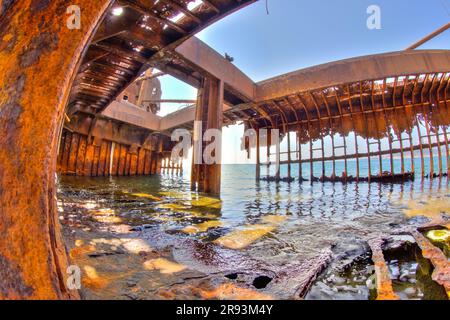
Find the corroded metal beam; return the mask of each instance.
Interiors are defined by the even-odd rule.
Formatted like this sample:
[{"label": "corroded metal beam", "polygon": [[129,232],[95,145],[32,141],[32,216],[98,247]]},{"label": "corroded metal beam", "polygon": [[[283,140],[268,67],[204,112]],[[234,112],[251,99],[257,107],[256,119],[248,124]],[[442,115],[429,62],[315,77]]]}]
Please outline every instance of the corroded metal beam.
[{"label": "corroded metal beam", "polygon": [[262,101],[275,99],[290,95],[294,93],[362,81],[382,79],[397,76],[412,74],[439,73],[446,70],[450,70],[450,50],[419,50],[417,51],[404,51],[366,56],[337,61],[296,71],[257,83],[256,93],[255,97],[256,101]]},{"label": "corroded metal beam", "polygon": [[417,48],[423,44],[427,42],[440,34],[450,28],[450,22],[436,30],[430,34],[418,41],[407,48],[405,49],[408,50],[412,50]]},{"label": "corroded metal beam", "polygon": [[383,243],[383,239],[373,239],[368,242],[372,252],[372,259],[374,263],[376,278],[377,300],[399,300],[399,297],[395,293],[392,287],[392,282],[390,276],[389,269],[386,262],[384,258],[382,247]]},{"label": "corroded metal beam", "polygon": [[223,81],[213,78],[205,78],[201,88],[198,93],[198,100],[195,112],[196,125],[194,126],[193,153],[191,179],[192,188],[197,191],[219,195],[221,186],[221,140],[215,141],[216,147],[213,152],[216,159],[216,163],[206,163],[204,156],[206,145],[203,140],[206,130],[213,129],[222,130],[223,117],[222,117],[224,84]]},{"label": "corroded metal beam", "polygon": [[430,260],[434,267],[434,270],[432,274],[432,279],[444,287],[449,298],[450,298],[450,264],[447,258],[441,250],[433,245],[430,241],[419,232],[413,229],[412,234],[420,248],[421,248],[423,257]]},{"label": "corroded metal beam", "polygon": [[231,87],[252,102],[254,99],[255,83],[239,69],[217,52],[196,37],[192,37],[176,48],[176,52],[191,63],[194,69],[201,70],[221,80],[226,84]]}]

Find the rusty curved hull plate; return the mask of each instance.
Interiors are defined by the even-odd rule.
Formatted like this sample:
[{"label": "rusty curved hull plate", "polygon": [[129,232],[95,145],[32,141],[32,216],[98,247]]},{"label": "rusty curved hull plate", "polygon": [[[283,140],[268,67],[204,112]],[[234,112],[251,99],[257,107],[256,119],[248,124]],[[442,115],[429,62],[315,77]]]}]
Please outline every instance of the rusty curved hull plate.
[{"label": "rusty curved hull plate", "polygon": [[81,0],[77,3],[82,9],[82,29],[70,31],[66,26],[66,13],[67,1],[60,0],[46,1],[23,0],[15,2],[5,9],[0,21],[0,201],[0,229],[2,236],[0,243],[0,299],[47,299],[78,298],[77,292],[67,290],[65,285],[67,260],[65,248],[62,241],[56,208],[54,176],[60,125],[71,82],[83,51],[91,35],[111,1],[107,0],[92,1]]}]

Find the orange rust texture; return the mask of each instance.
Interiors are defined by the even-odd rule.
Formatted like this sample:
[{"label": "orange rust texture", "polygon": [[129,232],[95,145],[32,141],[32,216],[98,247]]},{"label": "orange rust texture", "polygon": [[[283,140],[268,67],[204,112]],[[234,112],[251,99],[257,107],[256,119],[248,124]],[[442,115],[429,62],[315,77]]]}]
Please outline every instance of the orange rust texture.
[{"label": "orange rust texture", "polygon": [[432,274],[432,279],[436,282],[444,287],[450,299],[450,264],[447,258],[443,252],[438,248],[433,245],[430,241],[419,232],[413,229],[412,234],[420,248],[421,248],[423,257],[431,261],[434,267],[434,270]]},{"label": "orange rust texture", "polygon": [[[300,145],[307,146],[328,136],[359,137],[354,150],[345,150],[338,155],[324,157],[312,152],[309,157],[303,157],[296,162],[307,163],[329,161],[355,159],[388,156],[392,159],[398,153],[401,158],[401,174],[404,175],[410,168],[410,173],[414,173],[415,167],[406,168],[405,153],[409,156],[417,156],[413,151],[420,151],[422,175],[437,173],[441,176],[449,172],[448,166],[443,168],[443,160],[448,157],[448,140],[450,121],[450,102],[448,98],[450,86],[450,74],[444,72],[369,81],[363,81],[293,94],[282,98],[257,103],[258,108],[253,110],[260,115],[250,119],[248,126],[255,128],[279,128],[284,136],[293,131],[298,133]],[[379,159],[379,176],[395,175],[393,163],[390,168],[383,168]],[[433,155],[438,157],[439,168],[433,168]],[[424,172],[424,161],[429,161],[429,172]],[[370,143],[374,144],[378,142],[382,149],[370,148]],[[427,160],[424,156],[423,149],[430,154]],[[381,143],[382,138],[388,140],[390,146],[386,147],[386,141]],[[357,166],[356,177],[361,177]],[[347,177],[348,172],[342,172],[343,177]],[[289,159],[281,162],[289,164]]]},{"label": "orange rust texture", "polygon": [[114,144],[114,150],[112,162],[112,166],[111,175],[114,176],[118,175],[118,168],[120,152],[120,145]]},{"label": "orange rust texture", "polygon": [[[222,114],[224,91],[224,85],[223,81],[213,78],[207,77],[202,80],[201,88],[198,91],[198,95],[195,116],[195,120],[202,122],[201,132],[195,132],[201,128],[194,127],[194,137],[203,137],[206,130],[211,129],[216,129],[221,130],[223,123],[223,112]],[[221,181],[221,166],[220,162],[211,164],[195,164],[195,154],[203,155],[207,143],[194,143],[193,150],[194,157],[193,158],[191,174],[191,184],[192,188],[202,192],[220,195]]]},{"label": "orange rust texture", "polygon": [[400,298],[394,293],[388,267],[384,258],[382,249],[383,239],[376,239],[369,241],[369,245],[372,251],[372,259],[374,263],[375,269],[376,278],[377,294],[377,300],[397,300]]},{"label": "orange rust texture", "polygon": [[151,173],[152,159],[152,152],[150,151],[145,151],[144,162],[144,174],[147,175]]},{"label": "orange rust texture", "polygon": [[3,12],[0,21],[0,231],[0,299],[47,299],[78,298],[78,293],[67,289],[65,285],[68,261],[65,247],[62,241],[59,222],[56,209],[54,174],[56,167],[58,139],[64,109],[75,71],[91,34],[110,4],[111,0],[80,0],[76,2],[81,8],[82,23],[80,30],[68,30],[66,22],[66,10],[68,3],[64,0],[40,1],[32,0],[12,1],[8,6],[2,7]]},{"label": "orange rust texture", "polygon": [[[85,176],[109,176],[146,175],[158,173],[156,166],[154,170],[150,170],[151,166],[151,151],[143,148],[139,148],[136,154],[130,146],[103,140],[97,145],[88,142],[88,137],[81,134],[64,130],[61,139],[60,151],[57,160],[57,171],[62,174]],[[114,149],[113,156],[111,159],[111,152],[114,143]]]}]

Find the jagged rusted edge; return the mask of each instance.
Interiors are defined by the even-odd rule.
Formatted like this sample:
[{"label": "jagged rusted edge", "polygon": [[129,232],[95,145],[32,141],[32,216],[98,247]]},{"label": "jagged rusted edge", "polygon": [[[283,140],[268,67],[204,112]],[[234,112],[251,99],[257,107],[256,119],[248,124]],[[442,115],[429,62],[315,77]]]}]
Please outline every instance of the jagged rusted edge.
[{"label": "jagged rusted edge", "polygon": [[417,230],[413,230],[411,233],[417,242],[422,251],[423,257],[429,260],[433,264],[434,268],[432,275],[432,279],[436,282],[444,287],[446,291],[448,297],[450,298],[450,264],[447,258],[441,250],[433,245],[428,239],[419,232]]}]

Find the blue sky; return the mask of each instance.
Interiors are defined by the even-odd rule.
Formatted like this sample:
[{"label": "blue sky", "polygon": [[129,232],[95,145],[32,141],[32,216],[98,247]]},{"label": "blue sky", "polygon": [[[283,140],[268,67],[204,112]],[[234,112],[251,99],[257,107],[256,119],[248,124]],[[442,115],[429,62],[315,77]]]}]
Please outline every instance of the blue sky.
[{"label": "blue sky", "polygon": [[[225,18],[196,35],[221,54],[227,53],[235,59],[233,63],[255,81],[259,81],[291,71],[327,62],[363,55],[402,50],[450,21],[450,0],[288,0],[268,0],[269,16],[266,12],[266,0],[261,0]],[[163,98],[196,99],[196,90],[191,87],[169,77],[162,77]],[[224,129],[224,146],[234,146],[228,149],[224,163],[243,162],[243,155],[239,150],[241,127]],[[365,12],[370,5],[378,5],[381,9],[381,30],[369,30],[365,24],[369,15]],[[450,29],[419,48],[420,49],[450,49]],[[163,113],[175,111],[178,106],[163,106]]]}]

